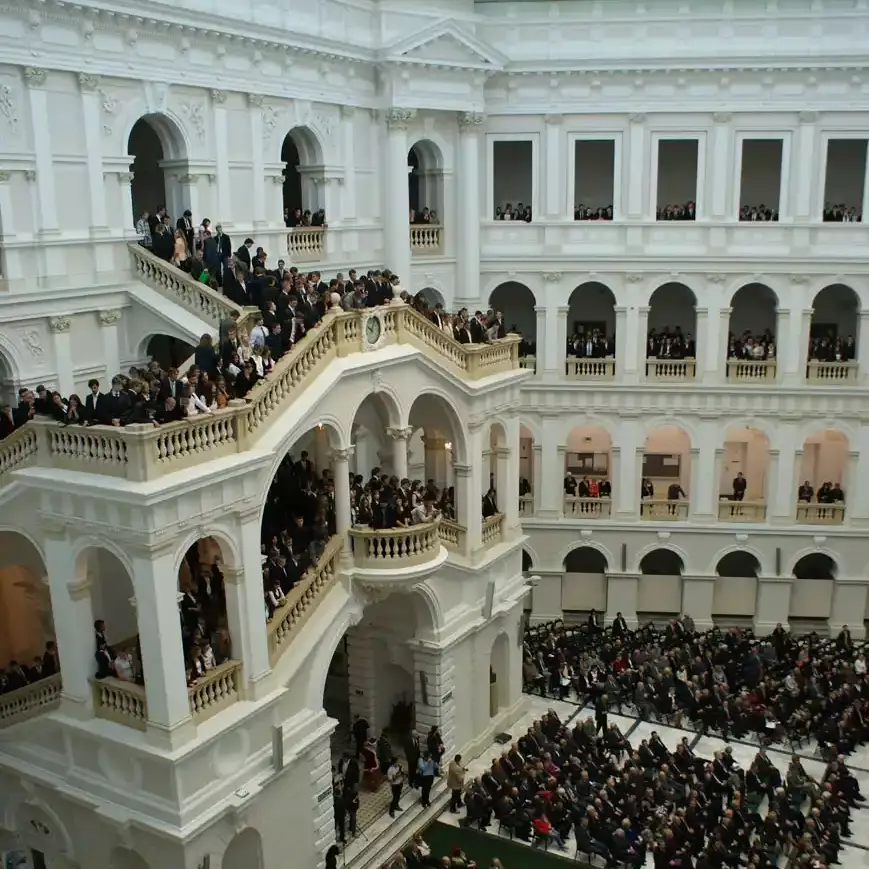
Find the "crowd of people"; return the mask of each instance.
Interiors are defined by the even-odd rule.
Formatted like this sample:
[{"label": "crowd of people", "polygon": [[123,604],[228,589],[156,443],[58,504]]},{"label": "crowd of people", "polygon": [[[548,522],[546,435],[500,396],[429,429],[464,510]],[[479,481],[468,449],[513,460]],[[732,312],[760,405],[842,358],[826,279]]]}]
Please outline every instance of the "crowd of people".
[{"label": "crowd of people", "polygon": [[668,204],[663,206],[659,206],[656,210],[656,221],[696,221],[696,203],[693,201],[689,201],[683,204]]},{"label": "crowd of people", "polygon": [[753,335],[748,329],[739,337],[729,332],[727,356],[732,360],[750,360],[757,361],[774,360],[776,356],[776,348],[774,336],[771,331],[768,329],[759,335]]},{"label": "crowd of people", "polygon": [[652,359],[670,359],[675,360],[696,358],[696,347],[694,339],[690,333],[683,334],[681,327],[677,326],[671,329],[668,325],[659,330],[654,328],[648,331],[646,346],[646,357]]},{"label": "crowd of people", "polygon": [[[565,497],[579,499],[610,499],[612,494],[612,486],[606,475],[601,478],[584,476],[580,480],[571,473],[567,473],[564,478],[563,487]],[[589,504],[580,504],[580,513],[588,510]],[[574,505],[574,510],[578,509]]]},{"label": "crowd of people", "polygon": [[56,643],[50,640],[45,643],[45,649],[43,654],[34,656],[32,660],[26,663],[21,663],[15,659],[10,660],[5,668],[0,668],[0,695],[5,695],[41,681],[55,675],[60,672],[60,665]]},{"label": "crowd of people", "polygon": [[411,207],[409,214],[409,222],[413,225],[423,225],[428,224],[437,225],[440,221],[436,211],[427,207],[423,207],[419,212]]},{"label": "crowd of people", "polygon": [[740,222],[777,222],[779,218],[778,210],[767,206],[761,203],[757,205],[744,205],[740,207],[738,218]]},{"label": "crowd of people", "polygon": [[288,207],[284,208],[284,223],[287,228],[294,228],[317,227],[324,229],[327,228],[325,208],[320,208],[312,213],[310,209],[303,209],[299,206],[292,209]]},{"label": "crowd of people", "polygon": [[[672,621],[662,633],[651,625],[631,632],[620,613],[606,631],[593,610],[584,626],[569,629],[561,621],[529,629],[525,635],[523,675],[526,690],[594,706],[594,714],[567,728],[551,710],[475,781],[467,795],[468,820],[486,828],[493,818],[522,839],[547,839],[562,848],[572,830],[580,853],[601,855],[609,865],[641,866],[650,852],[656,868],[713,869],[742,866],[773,869],[784,854],[794,867],[820,869],[837,862],[843,839],[849,836],[852,813],[865,800],[843,757],[869,738],[869,681],[863,648],[856,647],[846,626],[835,640],[820,640],[815,633],[798,639],[778,625],[770,636],[759,638],[746,629],[697,632],[689,616]],[[742,740],[754,739],[759,748],[749,769],[740,768],[729,747],[706,759],[695,755],[686,736],[673,752],[655,732],[634,746],[608,718],[609,710],[631,705],[639,718]],[[808,775],[796,753],[783,776],[765,750],[778,742],[790,751],[815,738],[827,768],[820,779]]]},{"label": "crowd of people", "polygon": [[521,201],[514,207],[509,201],[504,207],[496,206],[494,214],[494,220],[499,221],[516,221],[532,223],[532,211],[530,205],[524,205]]},{"label": "crowd of people", "polygon": [[829,335],[811,336],[809,343],[808,357],[810,361],[827,362],[850,362],[856,360],[857,348],[854,337],[850,335],[845,338]]},{"label": "crowd of people", "polygon": [[856,206],[849,206],[843,203],[837,204],[825,203],[823,211],[823,222],[848,222],[857,223],[862,222],[862,213]]},{"label": "crowd of people", "polygon": [[581,203],[574,207],[574,221],[581,221],[587,220],[596,221],[600,220],[609,221],[613,220],[613,206],[609,205],[605,207],[588,207]]},{"label": "crowd of people", "polygon": [[816,491],[809,481],[807,480],[798,487],[798,502],[806,503],[835,504],[843,504],[845,501],[845,494],[840,482],[833,483],[829,481],[824,482]]},{"label": "crowd of people", "polygon": [[606,336],[605,331],[597,327],[587,326],[577,324],[572,334],[568,339],[567,356],[586,359],[598,359],[615,357],[615,338]]}]

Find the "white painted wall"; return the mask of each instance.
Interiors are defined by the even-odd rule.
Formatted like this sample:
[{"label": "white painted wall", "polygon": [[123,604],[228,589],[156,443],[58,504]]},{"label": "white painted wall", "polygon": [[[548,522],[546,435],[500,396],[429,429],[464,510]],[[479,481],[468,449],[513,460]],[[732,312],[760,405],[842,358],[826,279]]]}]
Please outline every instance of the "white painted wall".
[{"label": "white painted wall", "polygon": [[863,197],[867,159],[867,139],[830,139],[827,146],[827,158],[823,201],[832,205],[842,204],[849,208],[855,206],[860,214],[864,206]]},{"label": "white painted wall", "polygon": [[[816,490],[824,482],[841,483],[848,498],[849,482],[845,477],[849,447],[847,439],[841,433],[834,431],[823,431],[807,439],[804,448],[799,481],[809,480]],[[853,490],[854,481],[850,481],[850,485]]]},{"label": "white painted wall", "polygon": [[768,444],[765,435],[757,429],[740,428],[728,431],[725,439],[719,490],[720,495],[731,495],[733,491],[732,483],[738,472],[742,472],[747,481],[746,500],[761,500],[765,497],[769,460]]},{"label": "white painted wall", "polygon": [[684,139],[672,140],[663,139],[658,142],[657,188],[657,208],[669,205],[680,205],[697,199],[697,185],[699,145],[697,140]]},{"label": "white painted wall", "polygon": [[575,142],[574,154],[575,172],[573,200],[569,205],[574,206],[582,204],[589,208],[597,208],[614,206],[615,140],[585,140]]},{"label": "white painted wall", "polygon": [[757,579],[753,577],[719,577],[715,582],[712,613],[717,616],[746,616],[751,617],[755,611],[757,588]]},{"label": "white painted wall", "polygon": [[740,182],[740,206],[757,206],[762,204],[774,210],[778,210],[780,198],[782,155],[784,142],[780,139],[745,139],[742,143],[742,170]]}]

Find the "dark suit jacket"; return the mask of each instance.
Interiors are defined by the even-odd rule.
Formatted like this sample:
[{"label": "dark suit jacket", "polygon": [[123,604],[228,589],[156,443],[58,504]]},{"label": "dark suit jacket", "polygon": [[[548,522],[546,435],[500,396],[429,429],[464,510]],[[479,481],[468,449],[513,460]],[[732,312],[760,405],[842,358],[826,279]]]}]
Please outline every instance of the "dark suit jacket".
[{"label": "dark suit jacket", "polygon": [[97,422],[110,425],[113,419],[119,419],[122,424],[127,424],[132,405],[129,395],[125,392],[120,392],[116,397],[112,393],[102,396],[102,400],[98,402],[97,411]]},{"label": "dark suit jacket", "polygon": [[249,249],[243,244],[236,252],[236,257],[239,261],[244,263],[250,270],[251,267],[251,257]]}]

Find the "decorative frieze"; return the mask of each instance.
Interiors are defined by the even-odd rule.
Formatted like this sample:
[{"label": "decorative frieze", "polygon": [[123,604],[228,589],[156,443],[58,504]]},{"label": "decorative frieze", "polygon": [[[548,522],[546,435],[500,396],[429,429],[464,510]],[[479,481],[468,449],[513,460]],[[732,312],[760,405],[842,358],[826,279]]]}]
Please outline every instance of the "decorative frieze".
[{"label": "decorative frieze", "polygon": [[461,112],[458,117],[458,121],[460,129],[470,131],[478,130],[486,121],[486,114],[479,112]]},{"label": "decorative frieze", "polygon": [[80,89],[84,92],[95,92],[99,90],[101,80],[99,76],[86,73],[79,73],[78,78]]},{"label": "decorative frieze", "polygon": [[416,109],[389,108],[386,112],[386,121],[388,129],[402,130],[406,130],[409,124],[416,116]]},{"label": "decorative frieze", "polygon": [[49,324],[51,332],[55,334],[69,332],[71,327],[71,322],[69,318],[65,316],[58,316],[50,319]]},{"label": "decorative frieze", "polygon": [[29,87],[40,87],[45,84],[47,77],[46,70],[38,67],[26,67],[24,73],[25,81]]},{"label": "decorative frieze", "polygon": [[216,105],[222,105],[226,103],[228,95],[226,91],[221,90],[217,89],[212,89],[211,94],[212,98],[212,102]]},{"label": "decorative frieze", "polygon": [[109,326],[117,324],[122,318],[122,311],[119,309],[111,309],[113,310],[99,311],[99,321],[102,326]]}]

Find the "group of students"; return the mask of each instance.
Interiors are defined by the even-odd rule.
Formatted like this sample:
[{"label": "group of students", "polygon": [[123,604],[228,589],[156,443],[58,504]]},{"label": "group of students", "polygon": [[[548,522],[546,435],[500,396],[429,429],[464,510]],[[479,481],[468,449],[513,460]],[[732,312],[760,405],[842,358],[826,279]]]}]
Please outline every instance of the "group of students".
[{"label": "group of students", "polygon": [[17,659],[11,659],[5,668],[0,668],[0,695],[8,694],[44,680],[61,672],[56,643],[52,640],[45,642],[45,649],[43,654],[34,656],[30,663],[21,664]]}]

